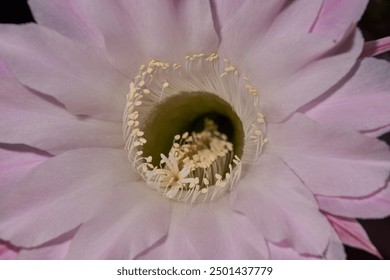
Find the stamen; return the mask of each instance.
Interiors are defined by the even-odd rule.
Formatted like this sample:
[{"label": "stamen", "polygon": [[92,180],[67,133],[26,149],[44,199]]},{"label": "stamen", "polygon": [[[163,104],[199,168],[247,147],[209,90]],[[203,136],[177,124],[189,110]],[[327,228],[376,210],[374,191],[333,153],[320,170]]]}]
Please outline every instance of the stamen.
[{"label": "stamen", "polygon": [[[235,66],[231,65],[229,60],[225,59],[220,61],[217,53],[206,55],[201,53],[186,56],[183,63],[170,63],[154,60],[140,66],[138,74],[130,84],[126,107],[124,112],[123,129],[125,144],[130,162],[148,184],[168,198],[193,203],[212,200],[233,188],[239,179],[243,164],[256,161],[260,155],[264,144],[268,142],[266,135],[266,120],[264,115],[259,112],[260,91],[253,86],[246,75],[241,75]],[[242,123],[244,144],[237,156],[237,141],[219,130],[218,125],[212,119],[204,118],[204,126],[202,131],[191,129],[187,131],[179,130],[170,136],[172,145],[166,155],[160,154],[160,161],[157,154],[150,155],[145,147],[158,144],[151,136],[150,132],[145,126],[151,114],[155,109],[157,105],[174,96],[186,92],[200,92],[209,93],[230,104]],[[168,123],[175,128],[175,123]],[[202,106],[207,104],[198,104]]]}]

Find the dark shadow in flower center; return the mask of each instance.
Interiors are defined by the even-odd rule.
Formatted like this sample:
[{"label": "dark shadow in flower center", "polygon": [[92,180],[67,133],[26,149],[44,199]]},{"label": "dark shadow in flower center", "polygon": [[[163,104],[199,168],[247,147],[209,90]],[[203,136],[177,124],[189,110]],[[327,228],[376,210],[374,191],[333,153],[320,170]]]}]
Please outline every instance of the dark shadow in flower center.
[{"label": "dark shadow in flower center", "polygon": [[238,157],[242,156],[244,144],[244,133],[242,124],[240,119],[230,104],[216,95],[206,92],[184,92],[168,98],[161,103],[157,105],[144,122],[142,129],[147,143],[143,145],[144,156],[152,156],[154,165],[158,165],[160,161],[160,154],[168,155],[173,143],[174,136],[179,134],[203,131],[204,119],[211,119],[218,127],[218,131],[226,135],[228,139],[233,145],[234,152]]}]

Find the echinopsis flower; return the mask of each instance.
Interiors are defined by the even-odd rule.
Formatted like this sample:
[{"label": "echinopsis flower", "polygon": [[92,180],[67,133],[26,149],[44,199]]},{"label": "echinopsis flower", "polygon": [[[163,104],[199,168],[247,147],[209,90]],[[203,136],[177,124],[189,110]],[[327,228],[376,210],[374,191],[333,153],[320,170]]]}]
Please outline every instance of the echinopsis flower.
[{"label": "echinopsis flower", "polygon": [[387,145],[374,138],[390,130],[390,64],[369,56],[389,49],[389,38],[365,44],[356,25],[368,1],[331,0],[213,1],[104,1],[30,0],[29,4],[38,24],[0,25],[0,133],[1,186],[0,193],[0,252],[1,258],[76,259],[189,259],[344,258],[343,242],[379,255],[356,218],[381,218],[390,214],[390,191],[388,185],[390,155]]}]

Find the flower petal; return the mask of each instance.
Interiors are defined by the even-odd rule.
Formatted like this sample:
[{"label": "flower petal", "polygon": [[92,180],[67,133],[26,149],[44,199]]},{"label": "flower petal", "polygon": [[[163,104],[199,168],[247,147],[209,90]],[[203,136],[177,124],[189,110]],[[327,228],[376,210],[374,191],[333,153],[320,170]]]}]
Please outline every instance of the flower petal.
[{"label": "flower petal", "polygon": [[390,36],[376,40],[372,40],[372,41],[365,42],[363,51],[361,56],[364,57],[374,56],[390,51]]},{"label": "flower petal", "polygon": [[362,249],[378,257],[380,257],[379,253],[375,247],[371,242],[368,236],[362,226],[355,220],[346,218],[338,217],[331,215],[327,215],[327,217],[330,221],[335,230],[344,244],[357,248]]},{"label": "flower petal", "polygon": [[303,259],[301,260],[314,259],[321,259],[321,257],[318,257],[305,254],[300,254],[295,250],[289,246],[287,245],[281,245],[275,244],[271,242],[268,242],[268,246],[270,251],[270,259],[277,260],[296,260]]},{"label": "flower petal", "polygon": [[63,102],[72,113],[92,116],[117,121],[121,120],[125,101],[125,96],[128,90],[127,79],[111,67],[102,51],[69,39],[44,27],[33,24],[27,24],[22,26],[10,25],[0,25],[0,39],[3,43],[0,47],[0,57],[5,60],[14,75],[25,85],[33,89],[52,96]]},{"label": "flower petal", "polygon": [[331,196],[347,196],[352,197],[363,196],[374,192],[384,186],[389,175],[390,165],[390,155],[388,147],[379,140],[366,137],[352,130],[320,125],[297,113],[293,118],[282,124],[273,124],[269,126],[268,136],[270,140],[264,152],[280,156],[287,164],[315,194]]},{"label": "flower petal", "polygon": [[[253,78],[252,84],[260,90],[262,110],[270,121],[280,121],[305,104],[324,93],[350,71],[361,52],[363,44],[363,39],[360,33],[351,26],[343,34],[342,39],[336,42],[333,39],[309,32],[312,25],[318,15],[322,1],[310,1],[309,6],[307,1],[295,1],[282,9],[284,3],[279,1],[266,1],[261,5],[248,1],[234,15],[237,20],[231,20],[222,30],[220,52],[238,66],[240,71]],[[264,10],[256,10],[261,7],[266,6]],[[257,12],[261,15],[249,16]],[[258,7],[250,7],[254,4]]]},{"label": "flower petal", "polygon": [[38,153],[32,149],[25,147],[20,147],[20,145],[15,146],[11,145],[6,145],[2,144],[4,145],[0,145],[0,189],[4,190],[14,185],[28,174],[32,170],[37,166],[50,158],[49,155],[42,153]]},{"label": "flower petal", "polygon": [[64,259],[69,249],[69,247],[71,243],[71,241],[65,241],[67,242],[52,245],[26,250],[21,250],[18,255],[18,259],[21,260],[57,260]]},{"label": "flower petal", "polygon": [[352,218],[384,218],[390,215],[390,185],[386,185],[388,186],[368,196],[352,198],[354,197],[333,197],[321,196],[317,195],[316,197],[322,210],[332,214]]},{"label": "flower petal", "polygon": [[144,182],[134,182],[130,183],[126,183],[116,187],[105,204],[95,216],[90,220],[82,225],[72,242],[67,259],[131,259],[163,237],[168,231],[170,216],[170,205],[169,201],[164,199],[156,192],[147,188]]},{"label": "flower petal", "polygon": [[96,149],[79,149],[66,152],[43,163],[37,167],[15,186],[7,191],[0,190],[0,238],[22,247],[32,247],[37,246],[73,229],[93,216],[96,210],[104,201],[114,185],[127,181],[131,181],[133,176],[127,163],[126,153],[122,150],[110,149]]},{"label": "flower petal", "polygon": [[2,114],[0,121],[0,142],[7,143],[22,143],[56,154],[72,149],[88,147],[119,147],[123,146],[123,141],[121,127],[121,123],[103,121],[82,117],[77,117],[69,113],[63,108],[44,99],[25,88],[12,79],[0,79],[0,96],[1,100],[0,107]]},{"label": "flower petal", "polygon": [[184,260],[201,259],[200,255],[189,240],[183,227],[186,218],[191,207],[180,203],[175,203],[171,209],[171,216],[170,221],[169,230],[166,236],[151,248],[149,248],[140,254],[136,259],[155,259],[153,260],[162,259],[169,259]]},{"label": "flower petal", "polygon": [[102,35],[98,29],[93,25],[80,8],[80,1],[56,0],[29,0],[29,5],[35,20],[38,24],[49,28],[55,30],[63,35],[81,42],[104,48],[104,40]]},{"label": "flower petal", "polygon": [[104,37],[107,51],[113,63],[124,73],[134,75],[139,65],[151,59],[174,59],[181,58],[192,52],[209,52],[217,50],[218,39],[214,29],[209,1],[175,1],[169,0],[147,1],[138,0],[132,1],[115,1],[103,0],[98,2],[91,0],[84,0],[79,5],[82,10],[99,29]]},{"label": "flower petal", "polygon": [[[225,23],[221,31],[221,39],[220,52],[236,63],[242,61],[255,43],[258,45],[263,45],[259,42],[266,42],[274,37],[283,38],[280,34],[282,32],[285,37],[293,38],[296,33],[308,33],[311,25],[314,21],[321,6],[322,0],[317,0],[308,2],[299,0],[292,3],[287,3],[290,1],[280,0],[274,1],[245,1],[240,7],[237,12],[233,14],[231,19]],[[216,2],[217,8],[221,5]],[[245,60],[241,65],[246,65]]]},{"label": "flower petal", "polygon": [[[210,0],[213,15],[214,25],[216,29],[217,34],[220,36],[221,32],[221,30],[233,17],[234,19],[234,14],[239,10],[243,3],[247,2],[249,1],[241,0],[230,1],[220,0]],[[258,4],[263,5],[263,2]]]},{"label": "flower petal", "polygon": [[233,212],[228,202],[228,197],[227,196],[212,204],[200,204],[193,207],[189,213],[185,221],[185,232],[189,240],[202,259],[261,259],[268,258],[268,249],[261,231],[254,226],[253,222],[243,215]]},{"label": "flower petal", "polygon": [[244,214],[250,219],[263,234],[266,239],[272,242],[277,243],[285,241],[295,250],[301,253],[317,256],[322,256],[328,244],[330,237],[330,225],[319,211],[317,203],[311,193],[283,162],[275,156],[263,155],[259,160],[258,164],[251,166],[247,174],[240,181],[237,191],[233,192],[233,204],[235,210]]},{"label": "flower petal", "polygon": [[[312,52],[308,51],[299,51],[299,48],[289,48],[283,52],[281,48],[278,48],[280,57],[275,57],[271,49],[264,53],[262,57],[270,57],[266,60],[272,60],[282,61],[283,56],[285,59],[286,70],[284,70],[279,63],[273,72],[269,65],[276,65],[271,61],[266,63],[253,59],[253,63],[247,74],[256,73],[254,77],[261,77],[261,79],[256,79],[254,83],[262,93],[262,111],[266,115],[268,120],[272,122],[282,120],[301,107],[324,93],[341,80],[351,69],[354,65],[361,51],[362,47],[363,39],[359,31],[355,31],[346,35],[342,41],[326,51],[326,46],[331,45],[327,43],[320,48],[315,58],[316,51]],[[310,41],[307,36],[301,45],[300,50],[321,45],[312,43],[305,47]],[[295,59],[300,64],[288,66],[291,56],[301,57],[301,60]],[[289,51],[294,49],[298,52],[295,54]],[[250,57],[255,57],[255,51]],[[296,66],[295,71],[290,71],[294,69],[292,66]],[[323,37],[320,41],[326,41]]]},{"label": "flower petal", "polygon": [[327,124],[337,126],[353,127],[354,129],[362,131],[377,129],[390,124],[390,81],[388,77],[390,76],[390,64],[386,61],[373,58],[368,58],[363,60],[357,65],[357,69],[351,72],[347,77],[343,79],[343,83],[335,92],[322,102],[305,113],[309,117],[322,124]]},{"label": "flower petal", "polygon": [[367,6],[368,0],[357,0],[353,1],[347,0],[325,0],[322,7],[319,15],[312,28],[312,32],[318,34],[331,38],[337,41],[341,39],[346,30],[352,26],[357,24],[364,12]]},{"label": "flower petal", "polygon": [[13,260],[17,258],[18,252],[12,249],[5,245],[0,243],[0,260]]}]

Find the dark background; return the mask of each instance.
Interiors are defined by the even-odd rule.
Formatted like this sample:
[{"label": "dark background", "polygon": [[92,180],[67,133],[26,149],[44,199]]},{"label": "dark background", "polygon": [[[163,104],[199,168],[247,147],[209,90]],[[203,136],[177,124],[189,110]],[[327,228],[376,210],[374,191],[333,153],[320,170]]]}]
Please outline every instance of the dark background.
[{"label": "dark background", "polygon": [[[390,36],[390,0],[371,0],[365,13],[359,24],[360,27],[366,40],[372,40],[387,36]],[[390,259],[390,217],[385,219],[375,220],[358,220],[363,225],[375,246],[377,247],[384,259]],[[2,0],[0,3],[0,23],[22,23],[34,21],[33,17],[25,0]],[[361,250],[346,246],[347,258],[350,259],[377,259],[376,257]],[[385,141],[390,145],[390,133],[389,133],[379,138]],[[390,51],[378,57],[389,60],[390,62]]]}]

